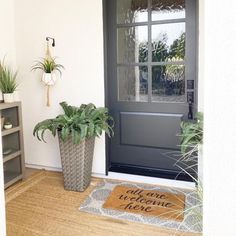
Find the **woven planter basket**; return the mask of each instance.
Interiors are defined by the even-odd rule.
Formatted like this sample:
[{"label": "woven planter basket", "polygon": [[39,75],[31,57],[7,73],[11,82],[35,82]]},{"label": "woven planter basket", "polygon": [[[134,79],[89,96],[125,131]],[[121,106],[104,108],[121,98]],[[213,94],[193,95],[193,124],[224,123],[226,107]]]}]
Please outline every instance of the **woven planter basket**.
[{"label": "woven planter basket", "polygon": [[93,158],[94,149],[95,137],[88,139],[83,140],[80,144],[73,144],[71,137],[64,141],[62,141],[59,134],[59,142],[61,157],[64,181],[64,187],[66,190],[77,191],[83,191],[89,186],[91,179],[92,164]]}]

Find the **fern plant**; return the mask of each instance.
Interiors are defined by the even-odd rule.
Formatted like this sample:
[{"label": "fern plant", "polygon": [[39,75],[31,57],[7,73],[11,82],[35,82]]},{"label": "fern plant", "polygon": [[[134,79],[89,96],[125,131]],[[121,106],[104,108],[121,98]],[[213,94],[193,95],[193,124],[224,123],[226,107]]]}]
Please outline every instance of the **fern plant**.
[{"label": "fern plant", "polygon": [[79,107],[71,106],[64,102],[60,103],[60,104],[65,114],[62,114],[53,119],[48,119],[41,122],[36,125],[32,134],[37,137],[41,141],[45,142],[44,138],[44,134],[46,130],[50,131],[55,138],[57,132],[63,141],[71,137],[73,142],[76,144],[80,143],[84,139],[89,138],[97,136],[97,137],[101,136],[102,132],[105,131],[109,137],[113,136],[113,118],[109,114],[107,108],[98,108],[93,104],[83,104]]},{"label": "fern plant", "polygon": [[46,73],[52,73],[54,71],[58,71],[61,75],[62,73],[62,69],[64,69],[64,66],[60,64],[59,65],[56,61],[56,58],[42,58],[41,60],[37,61],[36,61],[35,65],[32,66],[32,70],[41,70]]},{"label": "fern plant", "polygon": [[7,66],[2,62],[0,62],[0,89],[4,94],[8,93],[12,93],[16,90],[17,86],[18,86],[16,81],[17,73],[18,72],[14,72],[10,69],[11,68]]}]

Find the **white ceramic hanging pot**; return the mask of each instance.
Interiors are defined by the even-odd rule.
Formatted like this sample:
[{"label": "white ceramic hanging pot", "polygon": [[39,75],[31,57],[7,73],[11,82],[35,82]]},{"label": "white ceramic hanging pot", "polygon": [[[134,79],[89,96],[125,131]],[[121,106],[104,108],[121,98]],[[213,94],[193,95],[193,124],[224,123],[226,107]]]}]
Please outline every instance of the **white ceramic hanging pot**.
[{"label": "white ceramic hanging pot", "polygon": [[56,83],[57,77],[55,73],[53,72],[49,73],[43,73],[42,80],[44,84],[48,86],[52,86]]},{"label": "white ceramic hanging pot", "polygon": [[11,103],[15,101],[14,98],[14,93],[5,93],[3,94],[4,102],[7,103]]}]

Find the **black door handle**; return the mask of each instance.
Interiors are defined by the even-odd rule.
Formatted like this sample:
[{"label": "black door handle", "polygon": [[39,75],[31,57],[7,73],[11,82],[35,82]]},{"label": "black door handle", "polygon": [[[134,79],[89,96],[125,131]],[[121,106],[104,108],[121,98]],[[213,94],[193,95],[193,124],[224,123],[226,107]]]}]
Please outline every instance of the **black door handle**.
[{"label": "black door handle", "polygon": [[193,103],[191,99],[190,98],[188,104],[189,106],[188,119],[193,120]]}]

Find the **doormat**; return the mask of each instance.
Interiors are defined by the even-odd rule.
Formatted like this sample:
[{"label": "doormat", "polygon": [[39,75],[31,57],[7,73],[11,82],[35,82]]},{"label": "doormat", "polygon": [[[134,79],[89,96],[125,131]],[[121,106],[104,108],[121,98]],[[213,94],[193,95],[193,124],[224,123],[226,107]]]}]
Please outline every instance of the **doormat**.
[{"label": "doormat", "polygon": [[120,186],[116,186],[107,199],[103,205],[104,208],[129,212],[132,213],[150,216],[156,216],[167,219],[179,221],[183,221],[184,217],[185,198],[185,194],[176,194],[154,190],[146,190],[139,188]]},{"label": "doormat", "polygon": [[[154,226],[177,230],[197,233],[202,231],[202,222],[200,222],[198,217],[202,210],[200,207],[197,207],[198,201],[197,196],[195,191],[186,190],[180,189],[146,184],[125,182],[112,180],[104,180],[98,184],[81,205],[78,210],[85,212],[118,219],[128,220],[134,222],[152,225]],[[133,211],[126,211],[124,209],[116,209],[117,204],[115,200],[120,197],[120,189],[125,195],[125,190],[130,190],[128,193],[129,201],[132,202],[131,200],[142,201],[139,199],[130,199],[135,193],[130,191],[142,190],[145,194],[150,193],[149,199],[151,199],[154,203],[155,194],[160,194],[170,197],[178,196],[179,202],[176,200],[177,207],[176,205],[173,211],[174,217],[170,217],[170,211],[165,213],[161,212],[155,215],[140,214],[140,207],[139,212]],[[176,208],[179,212],[182,199],[184,203],[182,205],[184,209],[181,214],[176,214]],[[113,207],[107,207],[111,202]],[[128,203],[128,198],[126,198],[126,207]],[[194,213],[188,209],[194,209]],[[119,192],[117,196],[115,195],[116,191]],[[112,200],[112,195],[116,199]],[[176,203],[170,201],[173,205]],[[166,208],[171,205],[166,205],[165,210]],[[137,205],[135,209],[138,209]],[[116,188],[121,187],[123,188]]]}]

